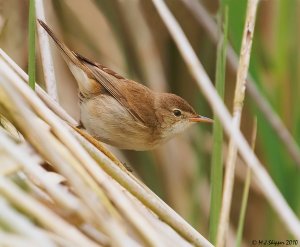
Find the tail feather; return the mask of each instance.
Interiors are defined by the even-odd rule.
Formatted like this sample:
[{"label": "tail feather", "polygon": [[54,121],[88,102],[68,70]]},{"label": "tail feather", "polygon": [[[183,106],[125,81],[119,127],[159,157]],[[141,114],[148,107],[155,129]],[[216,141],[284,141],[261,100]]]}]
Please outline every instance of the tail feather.
[{"label": "tail feather", "polygon": [[62,42],[57,38],[53,32],[47,25],[47,24],[42,21],[43,20],[38,19],[38,21],[39,23],[50,36],[58,46],[61,50],[65,56],[63,57],[68,60],[67,62],[71,61],[71,62],[80,67],[82,67],[82,65],[78,59],[75,53],[71,50]]},{"label": "tail feather", "polygon": [[84,95],[87,95],[91,93],[95,93],[99,92],[101,87],[99,83],[92,79],[91,78],[90,80],[91,74],[86,66],[84,61],[76,53],[71,50],[62,42],[55,36],[53,32],[42,20],[38,19],[39,24],[40,24],[51,37],[60,49],[62,52],[63,56],[66,61],[68,66],[75,78],[78,84],[80,92]]}]

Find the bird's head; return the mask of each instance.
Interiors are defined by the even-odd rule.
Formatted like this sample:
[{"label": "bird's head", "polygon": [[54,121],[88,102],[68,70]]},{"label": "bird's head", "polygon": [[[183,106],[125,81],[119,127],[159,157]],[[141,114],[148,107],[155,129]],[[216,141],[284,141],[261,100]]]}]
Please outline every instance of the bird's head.
[{"label": "bird's head", "polygon": [[168,139],[177,134],[181,133],[193,124],[199,122],[208,123],[212,123],[214,120],[202,116],[196,113],[192,106],[186,101],[180,97],[174,94],[166,93],[160,93],[157,97],[156,110],[156,114],[160,127],[160,131],[161,135],[164,139]]}]

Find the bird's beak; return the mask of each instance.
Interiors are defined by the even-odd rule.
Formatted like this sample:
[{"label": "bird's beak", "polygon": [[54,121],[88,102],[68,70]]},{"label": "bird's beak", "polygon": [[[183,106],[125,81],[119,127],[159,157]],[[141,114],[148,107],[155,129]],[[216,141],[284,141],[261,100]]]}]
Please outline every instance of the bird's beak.
[{"label": "bird's beak", "polygon": [[214,121],[212,119],[199,115],[198,116],[192,117],[189,118],[189,121],[194,122],[200,122],[209,123],[213,123]]}]

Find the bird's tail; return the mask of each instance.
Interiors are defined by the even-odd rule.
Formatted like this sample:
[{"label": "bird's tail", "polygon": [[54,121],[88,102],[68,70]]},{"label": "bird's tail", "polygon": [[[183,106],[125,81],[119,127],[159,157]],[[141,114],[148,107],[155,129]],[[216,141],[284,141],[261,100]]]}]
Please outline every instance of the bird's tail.
[{"label": "bird's tail", "polygon": [[80,67],[82,66],[79,61],[75,53],[69,49],[66,45],[57,38],[53,32],[47,25],[47,24],[42,21],[43,20],[38,19],[39,24],[44,28],[44,29],[51,37],[60,49],[64,55],[64,58],[69,61],[66,62],[72,61],[71,62]]},{"label": "bird's tail", "polygon": [[93,94],[99,91],[101,87],[99,85],[95,80],[89,78],[89,71],[86,65],[82,62],[83,58],[71,50],[62,42],[55,36],[53,32],[42,20],[38,19],[39,24],[40,24],[51,37],[60,49],[62,52],[64,58],[68,66],[75,78],[78,84],[80,92],[85,96],[90,94],[92,93]]}]

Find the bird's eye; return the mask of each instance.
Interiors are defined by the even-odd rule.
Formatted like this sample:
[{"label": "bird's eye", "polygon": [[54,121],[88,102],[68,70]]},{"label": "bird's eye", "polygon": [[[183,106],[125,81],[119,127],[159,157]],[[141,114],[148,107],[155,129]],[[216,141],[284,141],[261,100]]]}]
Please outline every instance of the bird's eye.
[{"label": "bird's eye", "polygon": [[180,110],[176,109],[174,110],[173,111],[174,116],[178,117],[182,115],[182,112]]}]

